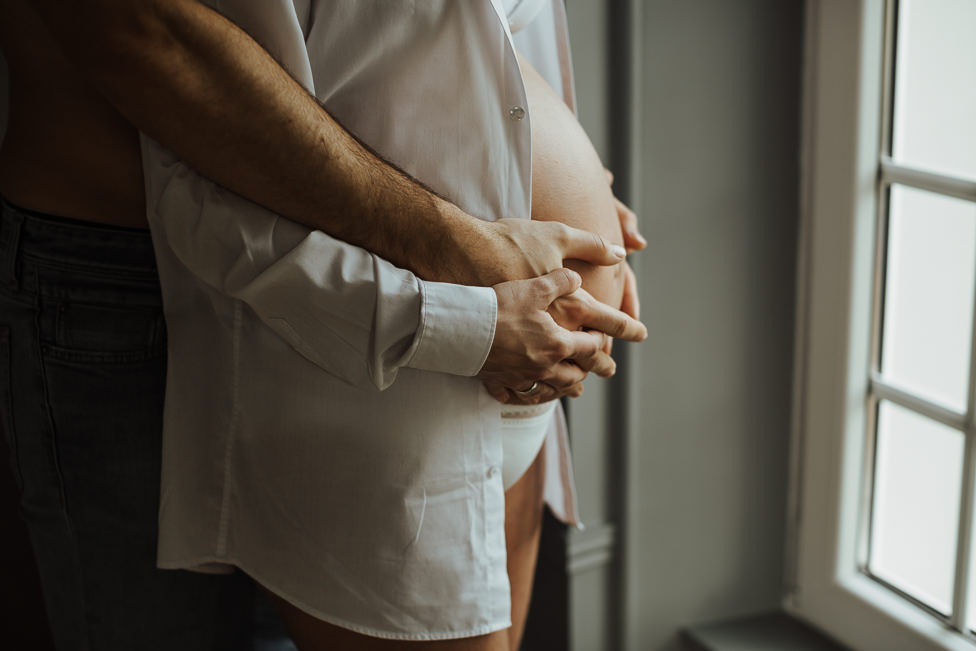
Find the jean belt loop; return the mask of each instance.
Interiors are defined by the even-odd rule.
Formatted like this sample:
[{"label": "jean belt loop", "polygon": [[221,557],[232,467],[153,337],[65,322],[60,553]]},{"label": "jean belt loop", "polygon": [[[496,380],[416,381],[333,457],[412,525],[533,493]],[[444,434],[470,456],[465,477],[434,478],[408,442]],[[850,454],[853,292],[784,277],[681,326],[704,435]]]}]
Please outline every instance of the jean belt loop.
[{"label": "jean belt loop", "polygon": [[3,205],[2,210],[2,219],[0,219],[0,283],[7,287],[16,291],[19,287],[18,270],[18,259],[21,229],[24,221],[24,216],[16,210],[11,210]]}]

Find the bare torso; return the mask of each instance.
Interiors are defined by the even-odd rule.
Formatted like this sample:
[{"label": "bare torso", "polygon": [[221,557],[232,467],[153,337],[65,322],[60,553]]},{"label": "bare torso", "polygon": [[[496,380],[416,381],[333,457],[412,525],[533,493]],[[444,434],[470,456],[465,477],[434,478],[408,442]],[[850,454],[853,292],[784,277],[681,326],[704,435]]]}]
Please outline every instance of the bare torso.
[{"label": "bare torso", "polygon": [[10,99],[7,130],[0,152],[0,193],[17,205],[47,213],[131,227],[147,227],[138,133],[83,77],[73,64],[64,56],[26,0],[0,0],[0,47],[9,67]]},{"label": "bare torso", "polygon": [[[147,227],[138,132],[89,83],[58,47],[27,0],[0,0],[0,47],[9,66],[10,96],[8,127],[0,152],[0,193],[17,205],[43,212],[130,227]],[[533,144],[533,219],[559,221],[601,234],[618,245],[623,241],[601,162],[578,122],[556,93],[529,66],[523,66],[530,107]],[[613,306],[619,305],[622,291],[619,268],[597,268],[585,263],[570,262],[570,266],[583,274],[585,287],[598,298]]]}]

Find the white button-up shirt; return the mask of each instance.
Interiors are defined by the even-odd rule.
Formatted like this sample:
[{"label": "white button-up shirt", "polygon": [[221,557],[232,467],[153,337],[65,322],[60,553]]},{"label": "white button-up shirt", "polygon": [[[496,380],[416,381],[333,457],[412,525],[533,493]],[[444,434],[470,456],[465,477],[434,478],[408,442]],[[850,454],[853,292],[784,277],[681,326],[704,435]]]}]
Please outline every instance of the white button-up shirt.
[{"label": "white button-up shirt", "polygon": [[[170,346],[166,398],[158,564],[162,567],[216,571],[236,565],[297,606],[322,619],[370,635],[406,639],[434,639],[476,635],[508,627],[510,607],[505,555],[500,408],[474,377],[486,358],[493,336],[496,306],[493,290],[423,281],[370,253],[280,217],[208,181],[155,142],[142,137],[148,211],[162,283]],[[489,220],[530,216],[530,115],[503,3],[486,0],[211,0],[210,4],[251,34],[350,131],[387,159],[473,215]],[[572,95],[563,8],[559,0],[509,0],[510,18],[529,25],[517,35],[520,49],[569,101]],[[548,502],[562,519],[577,522],[564,421],[560,410],[545,445]]]}]

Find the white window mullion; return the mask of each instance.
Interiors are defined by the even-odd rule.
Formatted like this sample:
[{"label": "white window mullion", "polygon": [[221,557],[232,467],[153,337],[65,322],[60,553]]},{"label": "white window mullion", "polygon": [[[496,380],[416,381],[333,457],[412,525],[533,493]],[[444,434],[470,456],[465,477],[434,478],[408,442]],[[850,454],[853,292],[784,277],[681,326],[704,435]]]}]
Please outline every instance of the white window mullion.
[{"label": "white window mullion", "polygon": [[959,538],[957,546],[957,563],[953,599],[952,625],[960,631],[967,631],[968,603],[973,597],[970,593],[970,567],[972,563],[972,548],[974,520],[973,514],[976,485],[976,310],[971,327],[972,341],[969,372],[969,391],[967,409],[964,419],[964,429],[966,437],[963,483],[963,492],[960,507],[960,521]]},{"label": "white window mullion", "polygon": [[955,429],[966,432],[967,415],[902,389],[886,381],[879,374],[873,373],[870,382],[871,392],[878,397],[892,402]]},{"label": "white window mullion", "polygon": [[[879,167],[876,183],[876,194],[877,200],[875,223],[874,258],[871,316],[870,362],[869,373],[872,377],[880,375],[881,361],[889,218],[887,184]],[[856,562],[858,570],[867,573],[870,557],[875,481],[878,405],[880,399],[873,386],[869,382],[865,423],[865,435],[856,548]],[[882,68],[882,87],[879,143],[881,156],[891,155],[892,147],[894,56],[897,0],[884,0],[884,18]]]},{"label": "white window mullion", "polygon": [[882,180],[889,183],[896,183],[936,193],[976,202],[976,181],[937,173],[897,163],[890,156],[882,155],[880,164]]},{"label": "white window mullion", "polygon": [[967,431],[963,471],[962,496],[960,504],[958,537],[956,551],[956,563],[954,583],[952,612],[950,618],[951,626],[960,631],[965,631],[969,594],[969,569],[971,561],[973,513],[974,470],[976,466],[976,444],[972,431]]}]

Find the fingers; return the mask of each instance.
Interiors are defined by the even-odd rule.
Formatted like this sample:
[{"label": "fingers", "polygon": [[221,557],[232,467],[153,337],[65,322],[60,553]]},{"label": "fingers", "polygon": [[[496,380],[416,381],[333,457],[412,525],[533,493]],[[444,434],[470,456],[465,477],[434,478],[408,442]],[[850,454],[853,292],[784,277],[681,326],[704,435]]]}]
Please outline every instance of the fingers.
[{"label": "fingers", "polygon": [[544,309],[555,300],[561,296],[573,293],[581,287],[582,280],[579,274],[574,271],[564,268],[560,268],[538,278],[527,281],[538,284],[538,289],[540,301],[540,309]]},{"label": "fingers", "polygon": [[595,300],[590,300],[582,308],[582,316],[580,320],[580,326],[588,329],[600,331],[618,339],[637,342],[645,340],[647,334],[646,327],[640,322],[623,312],[612,308]]},{"label": "fingers", "polygon": [[645,249],[648,241],[638,232],[638,220],[636,215],[631,209],[614,196],[615,205],[617,213],[624,239],[624,246],[628,252]]},{"label": "fingers", "polygon": [[486,380],[482,383],[491,396],[498,402],[505,403],[510,399],[510,393],[504,386],[493,381]]},{"label": "fingers", "polygon": [[[647,243],[644,237],[638,232],[638,220],[635,213],[625,204],[615,197],[614,197],[616,209],[624,239],[624,246],[628,253],[633,251],[640,250],[646,247]],[[614,180],[614,175],[609,169],[605,169],[608,183],[612,187]]]},{"label": "fingers", "polygon": [[604,378],[612,377],[615,373],[616,369],[616,364],[610,355],[610,343],[613,339],[600,333],[595,333],[600,335],[603,342],[598,350],[591,355],[584,357],[576,357],[573,361],[585,370]]},{"label": "fingers", "polygon": [[[630,341],[642,341],[646,336],[646,328],[636,319],[622,311],[610,307],[594,298],[582,288],[572,294],[558,299],[550,305],[549,312],[557,324],[568,330],[578,330],[583,329],[599,331],[613,337],[621,338]],[[630,299],[625,296],[623,300],[636,300],[636,279],[634,281]],[[601,341],[600,348],[606,343]]]},{"label": "fingers", "polygon": [[528,396],[519,393],[495,383],[485,382],[484,385],[492,397],[501,404],[528,405],[541,404],[564,397],[578,397],[583,394],[584,386],[581,382],[559,390],[547,384],[540,384],[539,390]]},{"label": "fingers", "polygon": [[566,348],[571,351],[568,358],[583,370],[587,372],[591,372],[605,378],[611,377],[615,373],[616,365],[607,350],[607,341],[612,339],[602,332],[594,330],[581,330],[568,333],[568,342]]},{"label": "fingers", "polygon": [[600,236],[590,232],[563,225],[553,221],[557,234],[557,240],[561,247],[564,259],[569,258],[582,260],[594,264],[604,266],[617,264],[625,258],[626,254],[624,247],[610,243]]},{"label": "fingers", "polygon": [[640,305],[636,277],[632,269],[629,264],[625,263],[624,276],[624,283],[622,301],[620,309],[625,313],[635,319],[640,319]]},{"label": "fingers", "polygon": [[552,387],[558,391],[563,391],[571,387],[580,383],[585,379],[587,372],[577,365],[568,361],[564,361],[555,365],[547,375],[542,382],[547,385]]}]

